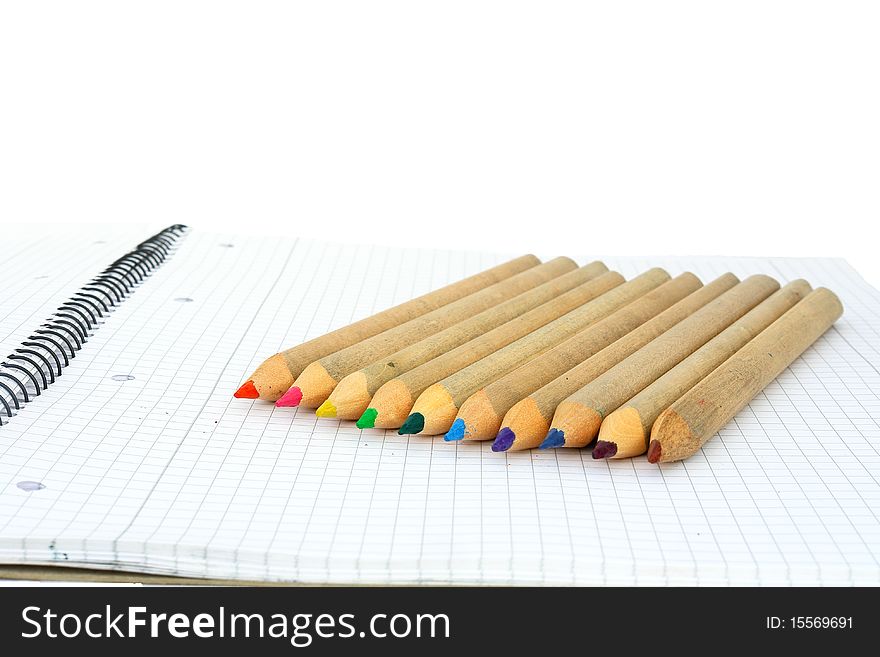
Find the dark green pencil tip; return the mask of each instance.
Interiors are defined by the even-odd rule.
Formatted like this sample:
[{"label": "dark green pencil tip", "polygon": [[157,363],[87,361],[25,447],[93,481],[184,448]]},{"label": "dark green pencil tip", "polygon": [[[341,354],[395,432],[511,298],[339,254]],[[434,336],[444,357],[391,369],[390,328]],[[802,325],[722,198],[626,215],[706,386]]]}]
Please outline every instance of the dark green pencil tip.
[{"label": "dark green pencil tip", "polygon": [[374,428],[378,412],[376,408],[367,408],[362,415],[357,421],[356,426],[361,429]]},{"label": "dark green pencil tip", "polygon": [[398,431],[399,435],[412,434],[416,434],[422,431],[424,427],[424,416],[420,413],[416,412],[411,414],[404,422]]}]

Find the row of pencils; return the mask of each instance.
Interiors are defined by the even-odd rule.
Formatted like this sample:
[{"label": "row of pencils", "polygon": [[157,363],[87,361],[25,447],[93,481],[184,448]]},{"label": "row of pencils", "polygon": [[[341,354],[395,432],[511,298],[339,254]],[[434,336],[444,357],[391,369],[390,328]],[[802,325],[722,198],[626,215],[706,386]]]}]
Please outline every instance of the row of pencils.
[{"label": "row of pencils", "polygon": [[356,420],[358,428],[397,428],[400,434],[445,435],[445,440],[493,440],[492,451],[593,447],[592,458],[627,458],[647,453],[650,462],[678,461],[694,453],[833,324],[844,310],[833,292],[796,279],[783,287],[770,276],[754,275],[741,281],[729,272],[705,284],[691,272],[672,278],[664,269],[653,268],[628,281],[598,261],[581,267],[565,256],[544,263],[528,254],[502,264],[267,358],[235,393],[235,397],[272,401],[278,406],[316,408],[318,417]]}]

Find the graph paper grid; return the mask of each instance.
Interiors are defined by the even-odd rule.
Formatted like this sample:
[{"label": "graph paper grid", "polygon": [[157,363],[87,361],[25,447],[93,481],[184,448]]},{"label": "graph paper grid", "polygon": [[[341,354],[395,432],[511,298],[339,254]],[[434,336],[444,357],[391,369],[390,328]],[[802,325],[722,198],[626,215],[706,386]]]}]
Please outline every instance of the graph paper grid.
[{"label": "graph paper grid", "polygon": [[[880,584],[880,400],[880,295],[841,259],[600,258],[628,278],[656,265],[675,275],[689,269],[706,282],[725,272],[771,274],[783,282],[801,277],[839,293],[846,311],[837,324],[688,461],[655,466],[643,459],[594,461],[587,449],[492,453],[488,442],[473,444],[356,428],[354,423],[316,418],[312,411],[232,398],[231,393],[267,355],[502,261],[509,255],[398,249],[194,232],[183,240],[176,253],[109,317],[54,385],[0,428],[0,562],[62,564],[199,577],[323,583],[435,583],[642,585],[733,585]],[[146,236],[122,230],[108,238],[20,239],[10,244],[0,272],[8,282],[0,315],[0,348],[9,353],[62,298]]]}]

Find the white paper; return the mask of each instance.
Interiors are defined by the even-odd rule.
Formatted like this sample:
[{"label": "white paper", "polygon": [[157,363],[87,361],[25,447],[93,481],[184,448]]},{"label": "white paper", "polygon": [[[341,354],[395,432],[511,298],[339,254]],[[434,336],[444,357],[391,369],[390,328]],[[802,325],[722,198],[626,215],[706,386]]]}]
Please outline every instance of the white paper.
[{"label": "white paper", "polygon": [[[801,277],[834,290],[844,302],[845,315],[692,459],[658,467],[642,459],[593,461],[587,449],[493,454],[489,442],[472,444],[356,428],[354,423],[316,418],[310,409],[277,409],[265,402],[232,399],[232,391],[270,354],[502,261],[510,255],[396,249],[190,232],[166,263],[106,320],[54,385],[0,428],[0,562],[54,563],[200,577],[347,583],[630,584],[880,585],[880,454],[880,373],[880,295],[842,260],[705,257],[600,258],[629,278],[652,266],[664,266],[673,276],[690,269],[706,282],[726,271],[771,274],[783,282]],[[47,238],[28,248],[44,255],[44,264],[20,275],[28,240],[15,242],[15,255],[0,265],[4,282],[0,345],[7,354],[56,306],[92,276],[148,235],[128,233],[96,246],[94,235],[63,243]],[[20,482],[39,482],[44,488],[23,491]]]}]

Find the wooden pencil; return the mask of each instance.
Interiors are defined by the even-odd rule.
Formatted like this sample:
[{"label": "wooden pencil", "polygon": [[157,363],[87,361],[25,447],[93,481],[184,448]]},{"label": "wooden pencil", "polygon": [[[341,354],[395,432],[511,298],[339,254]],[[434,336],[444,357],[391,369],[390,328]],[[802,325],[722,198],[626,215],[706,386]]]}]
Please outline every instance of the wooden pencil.
[{"label": "wooden pencil", "polygon": [[702,286],[700,280],[691,273],[685,273],[663,284],[591,326],[577,333],[541,355],[527,362],[473,394],[463,403],[446,437],[447,440],[487,440],[496,438],[504,414],[517,402],[570,369],[573,364],[580,363],[643,323],[665,310]]},{"label": "wooden pencil", "polygon": [[543,304],[552,304],[543,314],[547,322],[595,297],[594,288],[588,283],[609,270],[602,262],[594,262],[558,277],[453,325],[431,336],[388,355],[342,378],[329,397],[315,412],[320,417],[334,417],[355,421],[364,413],[372,396],[380,386],[396,376],[449,351]]},{"label": "wooden pencil", "polygon": [[568,397],[557,407],[547,436],[539,447],[543,449],[559,447],[577,448],[587,446],[596,436],[603,418],[628,399],[651,383],[778,289],[780,283],[768,276],[755,274],[708,304]]},{"label": "wooden pencil", "polygon": [[236,393],[234,397],[252,399],[259,398],[274,402],[286,392],[305,367],[313,361],[450,303],[540,264],[540,260],[533,255],[525,255],[494,267],[393,307],[271,356],[258,367]]},{"label": "wooden pencil", "polygon": [[434,434],[445,433],[449,430],[461,404],[477,390],[507,373],[526,360],[542,353],[579,331],[593,324],[628,303],[669,280],[669,275],[663,269],[655,268],[616,288],[485,357],[473,363],[425,389],[413,405],[412,411],[398,431],[402,434]]},{"label": "wooden pencil", "polygon": [[817,288],[719,366],[660,414],[652,428],[647,459],[653,463],[681,460],[694,454],[760,392],[821,336],[843,314],[843,307],[835,294],[826,288]]},{"label": "wooden pencil", "polygon": [[576,298],[564,298],[548,302],[447,352],[392,379],[379,387],[357,424],[358,428],[399,428],[407,418],[417,397],[430,385],[534,331],[573,309],[604,294],[613,288],[624,284],[624,279],[619,273],[609,272],[589,282],[583,291],[579,291]]},{"label": "wooden pencil", "polygon": [[810,285],[802,279],[788,284],[746,314],[606,417],[601,424],[596,445],[593,450],[593,458],[626,458],[643,454],[647,449],[651,427],[661,412],[728,358],[812,291]]},{"label": "wooden pencil", "polygon": [[628,356],[694,312],[740,282],[733,274],[727,273],[694,292],[668,309],[629,333],[512,406],[503,418],[500,430],[492,446],[493,451],[516,451],[538,447],[548,432],[553,414],[561,401]]},{"label": "wooden pencil", "polygon": [[337,384],[344,376],[394,352],[401,348],[417,342],[475,314],[509,299],[525,291],[577,268],[577,264],[568,257],[558,257],[548,262],[529,269],[357,343],[323,357],[309,364],[296,379],[292,387],[278,402],[279,406],[301,405],[307,407],[317,407],[325,401]]}]

